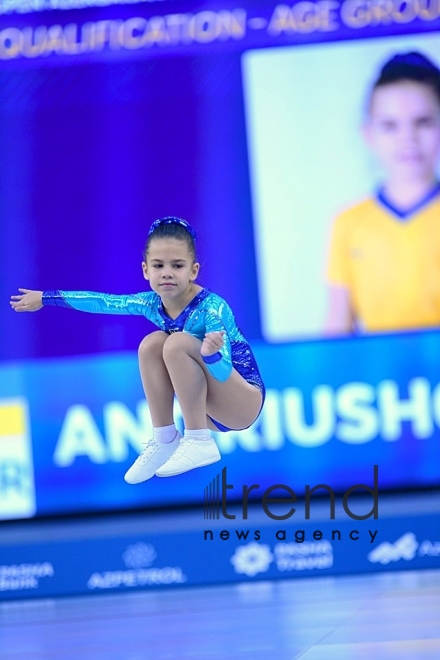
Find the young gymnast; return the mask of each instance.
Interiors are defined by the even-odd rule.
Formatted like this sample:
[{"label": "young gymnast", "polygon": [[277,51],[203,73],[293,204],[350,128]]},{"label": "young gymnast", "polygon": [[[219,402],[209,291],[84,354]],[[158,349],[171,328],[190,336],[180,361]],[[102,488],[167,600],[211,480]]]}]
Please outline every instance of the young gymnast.
[{"label": "young gymnast", "polygon": [[[224,299],[195,283],[200,267],[196,257],[195,232],[186,221],[175,217],[167,217],[155,221],[149,231],[142,264],[144,277],[149,281],[152,291],[133,295],[112,295],[89,292],[41,291],[18,289],[22,293],[11,297],[11,305],[16,312],[35,311],[47,305],[66,307],[88,312],[144,315],[160,329],[145,337],[139,347],[140,372],[153,423],[153,438],[146,442],[144,450],[124,476],[129,484],[141,483],[155,475],[163,477],[175,475],[219,461],[221,456],[209,431],[241,430],[250,426],[259,416],[265,398],[265,389],[254,357],[248,343],[237,326],[232,311]],[[183,438],[175,426],[173,416],[174,394],[179,401],[185,425]]]},{"label": "young gymnast", "polygon": [[342,213],[334,223],[327,276],[329,283],[329,313],[325,329],[328,334],[387,331],[434,326],[440,325],[440,186],[435,172],[440,152],[440,69],[421,53],[411,52],[394,56],[383,67],[371,91],[364,131],[367,143],[381,164],[385,174],[384,184],[377,194]]}]

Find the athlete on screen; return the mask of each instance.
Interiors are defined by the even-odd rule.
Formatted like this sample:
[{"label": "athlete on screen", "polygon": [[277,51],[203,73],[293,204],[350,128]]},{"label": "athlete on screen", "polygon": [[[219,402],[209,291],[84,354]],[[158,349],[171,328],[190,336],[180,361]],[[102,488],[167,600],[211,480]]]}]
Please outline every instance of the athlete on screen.
[{"label": "athlete on screen", "polygon": [[[149,281],[152,291],[133,295],[112,295],[89,292],[41,291],[19,289],[20,294],[11,297],[11,305],[16,312],[36,311],[47,305],[67,307],[82,311],[98,313],[144,315],[160,329],[143,338],[139,350],[140,372],[153,423],[153,438],[147,441],[141,454],[125,475],[125,480],[132,484],[150,479],[154,474],[163,477],[176,475],[220,460],[220,454],[210,431],[241,430],[251,425],[259,415],[264,401],[265,389],[256,362],[249,345],[237,326],[231,309],[221,297],[195,283],[201,265],[197,262],[194,229],[184,220],[172,216],[154,221],[149,231],[142,264],[144,277]],[[183,438],[176,428],[173,417],[173,403],[175,393],[181,408],[185,425]]]},{"label": "athlete on screen", "polygon": [[328,317],[325,331],[329,334],[402,330],[440,325],[440,184],[435,174],[440,152],[440,70],[421,53],[411,52],[394,56],[383,67],[370,95],[368,112],[364,130],[367,143],[380,162],[385,173],[385,181],[377,194],[344,212],[336,219],[333,229],[327,278],[330,284]]}]

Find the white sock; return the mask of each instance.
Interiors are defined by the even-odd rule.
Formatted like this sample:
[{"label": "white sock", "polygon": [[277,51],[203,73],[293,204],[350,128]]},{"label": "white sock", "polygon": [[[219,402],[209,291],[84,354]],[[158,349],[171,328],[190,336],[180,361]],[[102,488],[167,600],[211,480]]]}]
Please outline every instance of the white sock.
[{"label": "white sock", "polygon": [[208,429],[197,429],[195,430],[185,429],[184,433],[184,437],[199,440],[210,440],[211,438],[210,430]]},{"label": "white sock", "polygon": [[162,444],[167,444],[173,441],[175,438],[177,430],[174,423],[168,426],[158,427],[153,427],[153,434],[154,440]]}]

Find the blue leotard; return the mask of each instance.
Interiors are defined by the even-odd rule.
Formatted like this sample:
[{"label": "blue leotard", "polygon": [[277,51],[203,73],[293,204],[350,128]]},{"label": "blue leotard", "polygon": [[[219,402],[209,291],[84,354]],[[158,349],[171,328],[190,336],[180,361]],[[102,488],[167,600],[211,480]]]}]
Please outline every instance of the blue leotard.
[{"label": "blue leotard", "polygon": [[[216,380],[225,381],[230,375],[233,368],[248,382],[259,389],[265,399],[265,388],[256,361],[249,345],[237,325],[231,309],[224,299],[204,287],[195,296],[176,319],[172,319],[164,310],[160,296],[153,291],[129,295],[114,295],[81,291],[43,291],[43,305],[60,306],[95,313],[143,315],[162,330],[168,333],[179,331],[188,332],[202,341],[207,332],[226,331],[224,344],[220,351],[210,356],[202,356],[208,370]],[[231,430],[214,420],[220,430]]]}]

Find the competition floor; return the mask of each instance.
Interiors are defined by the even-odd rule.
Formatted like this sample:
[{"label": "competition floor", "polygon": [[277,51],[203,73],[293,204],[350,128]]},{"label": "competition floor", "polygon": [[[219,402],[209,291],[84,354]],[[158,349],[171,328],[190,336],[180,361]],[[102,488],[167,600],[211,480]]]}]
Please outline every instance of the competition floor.
[{"label": "competition floor", "polygon": [[0,604],[0,660],[154,660],[181,658],[191,660],[355,660],[440,660],[440,570],[393,572],[370,575],[311,578],[244,583],[215,587],[198,587],[106,595],[6,602]]}]

